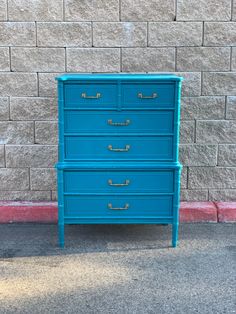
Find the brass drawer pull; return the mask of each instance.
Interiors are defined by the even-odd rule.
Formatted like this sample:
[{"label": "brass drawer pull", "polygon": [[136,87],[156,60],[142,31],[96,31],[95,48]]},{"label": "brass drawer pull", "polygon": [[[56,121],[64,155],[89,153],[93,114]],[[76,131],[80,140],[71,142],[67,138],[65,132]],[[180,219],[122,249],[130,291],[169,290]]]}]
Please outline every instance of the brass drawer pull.
[{"label": "brass drawer pull", "polygon": [[112,145],[108,145],[108,149],[111,151],[118,152],[128,152],[130,148],[130,145],[126,145],[125,148],[113,148]]},{"label": "brass drawer pull", "polygon": [[82,98],[91,99],[96,99],[101,98],[101,94],[99,93],[96,94],[96,96],[89,96],[85,93],[82,93],[81,96]]},{"label": "brass drawer pull", "polygon": [[127,202],[124,207],[117,207],[117,208],[112,206],[111,202],[110,204],[109,202],[108,207],[109,209],[116,210],[127,210],[129,208],[129,204]]},{"label": "brass drawer pull", "polygon": [[112,186],[120,187],[123,186],[128,186],[130,182],[130,180],[125,180],[125,182],[123,183],[113,183],[111,179],[109,179],[108,182],[109,185]]},{"label": "brass drawer pull", "polygon": [[131,121],[129,120],[124,121],[126,122],[113,122],[112,119],[110,119],[107,121],[109,125],[116,126],[128,126],[129,125]]},{"label": "brass drawer pull", "polygon": [[157,93],[154,93],[150,96],[145,96],[141,93],[138,93],[138,98],[145,99],[152,99],[157,98]]}]

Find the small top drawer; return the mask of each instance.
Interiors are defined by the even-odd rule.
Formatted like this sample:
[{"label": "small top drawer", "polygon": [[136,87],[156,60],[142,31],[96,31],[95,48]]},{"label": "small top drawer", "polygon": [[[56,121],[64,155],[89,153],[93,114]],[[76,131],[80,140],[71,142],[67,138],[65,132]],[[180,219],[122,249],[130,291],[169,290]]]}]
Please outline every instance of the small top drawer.
[{"label": "small top drawer", "polygon": [[148,109],[169,108],[173,108],[175,103],[175,83],[166,84],[168,83],[162,84],[159,83],[155,84],[139,83],[137,84],[132,83],[122,85],[122,107],[127,108]]},{"label": "small top drawer", "polygon": [[116,108],[117,104],[117,84],[109,84],[89,83],[87,84],[69,84],[65,85],[64,89],[65,107],[69,108],[92,109],[112,109]]}]

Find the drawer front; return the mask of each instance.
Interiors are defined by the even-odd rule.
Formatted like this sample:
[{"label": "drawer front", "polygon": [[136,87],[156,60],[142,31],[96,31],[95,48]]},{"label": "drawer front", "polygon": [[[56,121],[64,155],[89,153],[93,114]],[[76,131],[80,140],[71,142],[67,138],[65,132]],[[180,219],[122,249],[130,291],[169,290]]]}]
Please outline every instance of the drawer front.
[{"label": "drawer front", "polygon": [[65,136],[65,158],[72,160],[82,159],[83,160],[97,160],[95,159],[112,160],[142,159],[153,160],[164,160],[168,161],[173,159],[173,136],[164,136],[146,137],[148,136],[118,137],[113,136],[107,137],[71,136]]},{"label": "drawer front", "polygon": [[134,171],[95,171],[91,172],[66,170],[64,172],[64,191],[68,193],[130,193],[134,192],[149,193],[169,193],[173,192],[174,186],[174,170],[161,170],[149,172],[139,171],[140,172]]},{"label": "drawer front", "polygon": [[169,217],[173,216],[173,198],[170,194],[166,196],[92,196],[65,196],[65,205],[64,212],[65,218],[69,217],[94,218],[101,218],[122,217],[126,218],[137,217],[143,218],[141,217],[154,217]]},{"label": "drawer front", "polygon": [[112,109],[116,108],[117,104],[117,85],[113,84],[107,84],[109,85],[92,83],[90,84],[75,84],[65,85],[64,90],[65,103],[65,107],[71,108],[92,109],[107,109],[111,108]]},{"label": "drawer front", "polygon": [[159,111],[161,112],[153,111],[149,112],[141,111],[135,113],[129,111],[125,112],[96,112],[80,111],[81,112],[70,110],[65,112],[65,132],[70,133],[106,133],[127,133],[131,132],[136,133],[172,133],[174,128],[174,110]]},{"label": "drawer front", "polygon": [[143,110],[148,109],[163,108],[161,107],[168,108],[173,108],[175,103],[175,84],[126,84],[122,86],[122,107],[127,108],[140,108]]}]

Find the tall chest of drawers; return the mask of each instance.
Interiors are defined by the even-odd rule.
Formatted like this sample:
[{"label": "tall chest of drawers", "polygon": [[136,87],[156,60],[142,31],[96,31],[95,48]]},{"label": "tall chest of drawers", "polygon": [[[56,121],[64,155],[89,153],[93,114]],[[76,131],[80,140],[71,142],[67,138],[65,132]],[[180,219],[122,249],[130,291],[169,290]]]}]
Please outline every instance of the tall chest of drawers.
[{"label": "tall chest of drawers", "polygon": [[180,179],[181,166],[178,161],[179,121],[180,111],[180,94],[182,78],[173,75],[138,74],[65,74],[58,77],[59,130],[59,160],[56,166],[58,178],[58,215],[59,245],[64,247],[64,224],[172,224],[172,244],[174,248],[177,244]]}]

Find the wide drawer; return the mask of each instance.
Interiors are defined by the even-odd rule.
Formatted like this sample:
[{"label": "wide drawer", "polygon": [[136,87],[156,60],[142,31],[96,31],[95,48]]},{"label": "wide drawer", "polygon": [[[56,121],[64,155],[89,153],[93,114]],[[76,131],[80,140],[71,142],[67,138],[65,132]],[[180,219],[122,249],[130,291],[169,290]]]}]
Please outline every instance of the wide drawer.
[{"label": "wide drawer", "polygon": [[131,111],[123,112],[98,112],[86,111],[66,110],[64,115],[65,117],[65,124],[64,128],[66,133],[113,133],[127,133],[131,132],[136,133],[172,133],[174,128],[174,110],[156,111],[139,111],[135,113]]},{"label": "wide drawer", "polygon": [[173,195],[166,195],[164,196],[92,196],[64,196],[64,212],[65,218],[69,217],[94,218],[101,218],[122,217],[126,218],[137,217],[143,218],[141,217],[154,217],[169,217],[173,216]]},{"label": "wide drawer", "polygon": [[134,193],[138,192],[143,193],[164,193],[173,192],[174,188],[174,169],[167,170],[163,170],[151,171],[87,171],[65,170],[64,173],[64,191],[67,193],[91,193],[89,194],[98,193]]},{"label": "wide drawer", "polygon": [[163,84],[147,84],[143,83],[141,84],[126,84],[122,85],[122,107],[126,108],[149,109],[160,108],[164,107],[165,108],[173,108],[175,104],[175,83]]},{"label": "wide drawer", "polygon": [[99,109],[97,108],[103,109],[116,108],[117,104],[117,84],[108,84],[90,83],[88,84],[71,84],[65,85],[64,89],[65,107],[73,108],[90,109]]},{"label": "wide drawer", "polygon": [[100,137],[80,136],[65,136],[65,159],[70,160],[96,160],[100,159],[107,160],[125,160],[129,159],[154,160],[173,160],[173,136],[128,136],[124,137],[118,136]]}]

